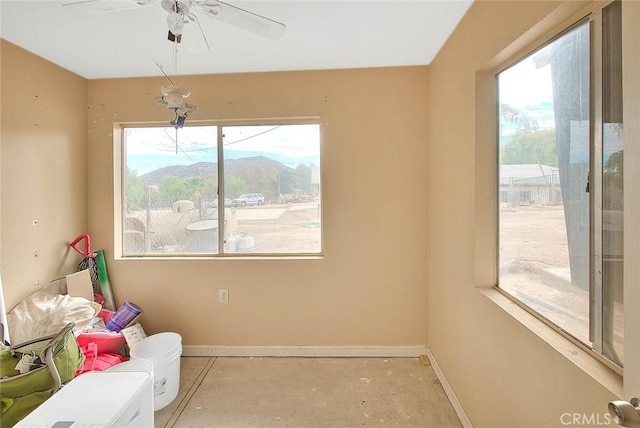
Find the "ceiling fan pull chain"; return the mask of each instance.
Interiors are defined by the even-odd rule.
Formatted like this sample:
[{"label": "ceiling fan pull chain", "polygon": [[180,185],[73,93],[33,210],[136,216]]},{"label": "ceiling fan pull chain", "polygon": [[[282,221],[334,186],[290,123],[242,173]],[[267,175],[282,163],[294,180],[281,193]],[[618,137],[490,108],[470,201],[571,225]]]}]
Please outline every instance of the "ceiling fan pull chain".
[{"label": "ceiling fan pull chain", "polygon": [[[176,149],[176,156],[178,153],[178,127],[176,127],[175,129],[176,137],[175,135]],[[176,112],[176,120],[178,116]]]},{"label": "ceiling fan pull chain", "polygon": [[174,47],[174,69],[174,75],[178,76],[178,67],[177,54],[178,56],[177,49],[177,41],[173,43]]}]

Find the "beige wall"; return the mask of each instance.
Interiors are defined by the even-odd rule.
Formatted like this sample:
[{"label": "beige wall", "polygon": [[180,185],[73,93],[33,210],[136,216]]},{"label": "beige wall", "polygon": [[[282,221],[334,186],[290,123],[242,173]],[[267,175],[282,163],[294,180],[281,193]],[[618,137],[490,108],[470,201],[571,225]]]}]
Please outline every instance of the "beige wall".
[{"label": "beige wall", "polygon": [[[492,125],[493,97],[480,90],[476,99],[476,73],[496,60],[501,52],[555,9],[560,2],[527,2],[480,1],[474,3],[429,69],[428,186],[429,202],[427,219],[428,245],[428,328],[429,346],[475,427],[519,427],[562,426],[561,415],[565,413],[592,415],[605,422],[608,401],[615,397],[479,292],[476,286],[483,285],[492,275],[492,243],[496,235],[491,215],[495,192],[491,179],[482,181],[478,177],[494,177],[495,145],[484,145],[475,140],[488,119]],[[562,6],[574,10],[585,6],[576,2]]]},{"label": "beige wall", "polygon": [[[0,167],[2,164],[2,125],[2,104],[1,100],[3,91],[2,68],[2,52],[4,43],[0,38]],[[1,286],[2,256],[2,244],[1,246],[2,238],[2,199],[0,195],[0,291],[4,292]],[[1,168],[0,171],[0,191],[2,188],[2,179]]]},{"label": "beige wall", "polygon": [[[426,345],[426,251],[425,214],[427,210],[426,173],[426,143],[427,67],[199,76],[180,76],[176,82],[191,89],[189,101],[199,107],[189,120],[319,116],[323,127],[322,153],[324,260],[233,260],[164,261],[113,260],[113,210],[112,131],[114,122],[171,121],[171,112],[153,102],[166,78],[99,80],[89,81],[89,228],[95,244],[106,249],[109,270],[117,303],[129,299],[145,309],[142,324],[150,333],[169,330],[181,333],[184,345],[319,345],[378,345],[385,346]],[[229,288],[230,305],[217,304],[220,287]]]},{"label": "beige wall", "polygon": [[[11,307],[36,289],[35,283],[43,285],[56,278],[74,271],[80,256],[69,249],[68,243],[87,229],[87,107],[87,84],[86,80],[27,52],[6,41],[0,41],[2,66],[0,75],[1,97],[0,195],[1,219],[0,252],[2,256],[0,268],[7,307]],[[38,225],[31,225],[35,219]]]},{"label": "beige wall", "polygon": [[[105,249],[117,304],[129,299],[144,307],[143,325],[149,333],[170,330],[182,333],[185,345],[426,345],[426,287],[424,214],[426,210],[426,67],[390,69],[181,77],[179,83],[192,89],[191,101],[200,108],[190,119],[319,116],[323,124],[324,260],[113,261],[112,127],[114,122],[171,120],[171,112],[152,103],[165,79],[132,79],[87,81],[4,41],[2,45],[2,274],[8,308],[49,280],[72,272],[80,257],[67,244],[80,233],[90,232],[94,249]],[[230,305],[216,304],[218,287],[230,288]]]},{"label": "beige wall", "polygon": [[[104,248],[117,303],[130,299],[146,309],[142,322],[148,333],[167,330],[180,332],[186,345],[407,345],[427,343],[476,427],[559,426],[562,412],[604,413],[611,395],[476,290],[476,223],[487,220],[475,211],[477,191],[476,164],[488,154],[476,151],[475,73],[555,7],[556,2],[476,2],[430,67],[180,77],[177,82],[192,89],[191,101],[200,108],[189,120],[307,116],[320,116],[323,127],[324,260],[113,261],[113,122],[170,121],[171,113],[152,102],[166,80],[158,78],[85,81],[3,41],[1,60],[1,229],[2,276],[11,304],[34,288],[32,284],[66,272],[77,263],[77,254],[68,252],[68,241],[88,228],[96,248]],[[219,287],[230,289],[230,305],[216,304]],[[33,252],[39,248],[41,257],[34,261]]]}]

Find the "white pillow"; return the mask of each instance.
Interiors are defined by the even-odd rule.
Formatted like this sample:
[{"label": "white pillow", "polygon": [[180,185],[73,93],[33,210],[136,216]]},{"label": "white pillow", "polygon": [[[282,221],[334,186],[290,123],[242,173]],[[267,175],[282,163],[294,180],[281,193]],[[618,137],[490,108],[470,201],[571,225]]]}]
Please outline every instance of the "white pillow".
[{"label": "white pillow", "polygon": [[79,334],[83,328],[87,327],[100,310],[101,305],[81,297],[73,297],[66,294],[54,294],[43,288],[27,297],[13,308],[8,315],[9,335],[13,346],[30,340],[58,333],[70,322],[75,322],[74,333]]}]

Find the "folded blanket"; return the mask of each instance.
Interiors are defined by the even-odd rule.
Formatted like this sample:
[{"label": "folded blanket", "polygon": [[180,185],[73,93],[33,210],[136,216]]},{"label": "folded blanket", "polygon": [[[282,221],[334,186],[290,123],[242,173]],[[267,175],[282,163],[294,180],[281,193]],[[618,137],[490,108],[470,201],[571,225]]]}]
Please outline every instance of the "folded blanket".
[{"label": "folded blanket", "polygon": [[66,294],[55,294],[43,288],[27,297],[13,308],[8,315],[9,335],[13,345],[50,335],[55,334],[71,322],[75,323],[74,332],[76,336],[86,327],[90,325],[91,321],[101,309],[101,305],[81,297],[73,297]]}]

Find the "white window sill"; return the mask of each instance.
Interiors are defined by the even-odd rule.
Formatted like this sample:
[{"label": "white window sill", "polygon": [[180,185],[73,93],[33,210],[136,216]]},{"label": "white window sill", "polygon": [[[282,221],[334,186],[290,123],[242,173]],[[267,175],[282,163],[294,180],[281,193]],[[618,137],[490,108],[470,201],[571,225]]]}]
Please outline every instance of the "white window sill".
[{"label": "white window sill", "polygon": [[254,255],[248,254],[240,256],[235,254],[229,255],[195,255],[168,254],[164,255],[154,255],[150,256],[146,255],[134,256],[115,256],[113,260],[122,261],[160,261],[164,262],[173,261],[208,261],[217,260],[248,261],[263,261],[267,260],[274,261],[311,260],[323,260],[325,256],[321,254],[317,255]]},{"label": "white window sill", "polygon": [[623,379],[620,373],[608,366],[582,347],[574,343],[528,312],[503,294],[495,288],[481,288],[480,292],[510,315],[533,333],[609,391],[619,397],[623,397]]}]

